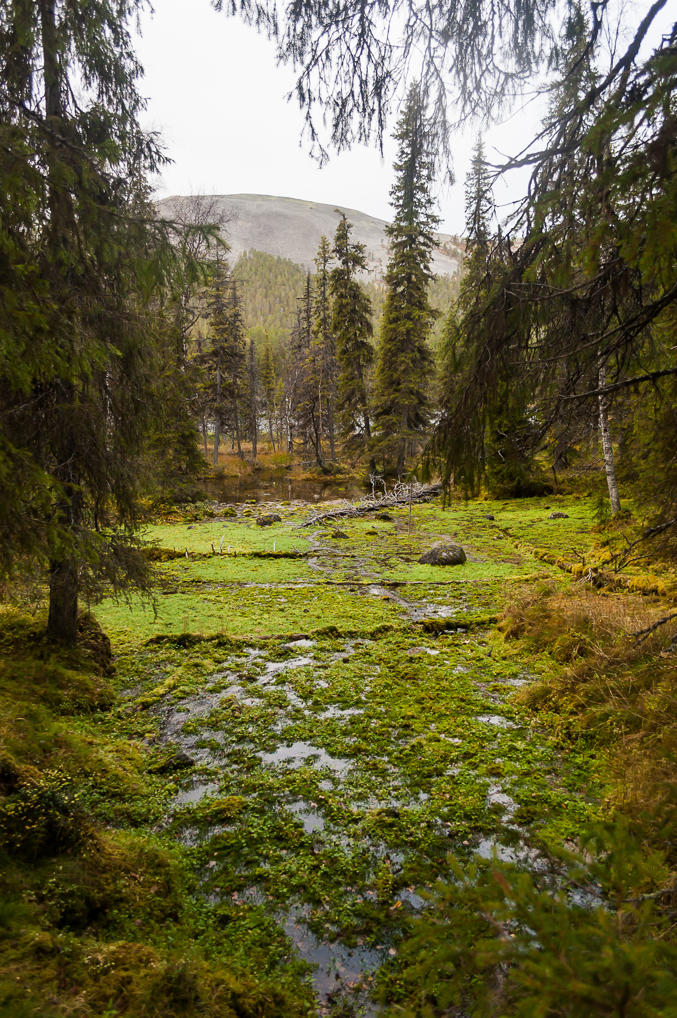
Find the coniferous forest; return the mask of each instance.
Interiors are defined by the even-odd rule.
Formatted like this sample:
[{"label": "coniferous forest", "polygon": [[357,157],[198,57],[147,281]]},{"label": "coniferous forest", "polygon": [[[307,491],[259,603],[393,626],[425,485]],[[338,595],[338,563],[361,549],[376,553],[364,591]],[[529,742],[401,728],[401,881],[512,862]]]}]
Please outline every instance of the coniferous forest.
[{"label": "coniferous forest", "polygon": [[[677,747],[677,35],[664,0],[632,6],[540,0],[348,0],[333,6],[307,0],[284,8],[271,0],[210,6],[269,35],[278,61],[293,67],[309,158],[394,139],[387,265],[378,273],[350,215],[337,208],[334,234],[319,236],[312,266],[251,248],[231,257],[228,216],[215,196],[183,196],[161,213],[152,183],[168,159],[160,138],[143,128],[145,105],[134,38],[142,0],[6,0],[0,11],[0,1009],[5,1018],[262,1018],[396,1016],[415,1018],[666,1018],[677,1013],[675,751]],[[455,276],[436,276],[442,184],[454,170],[455,141],[471,124],[476,139],[464,190],[463,262]],[[533,92],[543,100],[544,116],[530,143],[499,159],[485,141],[493,121]],[[526,182],[517,200],[498,202],[501,182],[518,170]]]}]

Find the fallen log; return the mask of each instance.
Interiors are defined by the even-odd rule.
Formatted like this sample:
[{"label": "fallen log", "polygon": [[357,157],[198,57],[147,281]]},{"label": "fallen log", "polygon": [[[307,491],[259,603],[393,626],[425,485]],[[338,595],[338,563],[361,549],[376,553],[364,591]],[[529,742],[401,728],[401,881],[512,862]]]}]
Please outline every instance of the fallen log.
[{"label": "fallen log", "polygon": [[424,485],[417,483],[412,485],[397,484],[390,493],[384,493],[381,497],[370,496],[357,503],[348,504],[326,512],[315,514],[302,524],[302,527],[309,527],[322,523],[345,518],[355,518],[374,512],[400,506],[406,506],[416,502],[429,501],[442,493],[442,484]]}]

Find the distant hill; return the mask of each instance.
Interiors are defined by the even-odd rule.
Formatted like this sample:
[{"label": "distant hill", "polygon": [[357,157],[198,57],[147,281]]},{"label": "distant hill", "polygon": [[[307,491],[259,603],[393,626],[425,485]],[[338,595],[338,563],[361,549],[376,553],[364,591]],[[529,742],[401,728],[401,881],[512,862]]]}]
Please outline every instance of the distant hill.
[{"label": "distant hill", "polygon": [[[354,227],[352,238],[365,244],[369,268],[368,278],[379,282],[384,274],[388,257],[388,247],[384,221],[356,210],[296,199],[261,195],[236,194],[211,196],[217,210],[228,221],[224,231],[231,249],[231,263],[235,263],[243,253],[254,250],[288,260],[301,266],[306,270],[314,270],[314,261],[321,236],[333,239],[340,213],[344,212]],[[452,277],[459,272],[464,246],[461,238],[439,233],[432,269],[437,275]],[[163,217],[171,218],[175,208],[189,200],[184,196],[173,196],[158,201],[157,207]]]}]

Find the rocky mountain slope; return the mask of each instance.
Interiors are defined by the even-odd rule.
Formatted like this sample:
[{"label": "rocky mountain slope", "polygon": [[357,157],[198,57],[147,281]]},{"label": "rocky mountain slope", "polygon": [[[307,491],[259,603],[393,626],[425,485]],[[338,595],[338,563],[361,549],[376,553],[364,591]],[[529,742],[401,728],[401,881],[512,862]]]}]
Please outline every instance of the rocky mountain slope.
[{"label": "rocky mountain slope", "polygon": [[[388,257],[388,247],[384,221],[359,211],[297,199],[260,195],[238,194],[213,196],[216,211],[222,214],[227,224],[224,231],[231,248],[231,261],[235,263],[243,252],[253,250],[290,260],[309,270],[315,269],[313,263],[322,234],[333,239],[340,213],[344,211],[354,227],[353,238],[365,244],[369,266],[368,277],[376,282],[383,277]],[[463,240],[450,235],[439,234],[432,269],[437,275],[451,277],[458,273],[463,252]],[[157,202],[162,217],[172,218],[178,208],[190,199],[182,196],[172,196]]]}]

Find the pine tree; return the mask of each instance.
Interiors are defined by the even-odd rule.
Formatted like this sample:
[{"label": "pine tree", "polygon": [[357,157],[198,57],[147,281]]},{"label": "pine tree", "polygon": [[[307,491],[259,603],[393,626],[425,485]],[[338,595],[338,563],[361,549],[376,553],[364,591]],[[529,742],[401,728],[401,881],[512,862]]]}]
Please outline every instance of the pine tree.
[{"label": "pine tree", "polygon": [[371,319],[371,302],[357,280],[357,273],[366,268],[365,245],[350,241],[351,225],[345,215],[341,214],[334,241],[332,252],[337,264],[330,272],[329,285],[332,302],[332,330],[336,343],[337,360],[339,365],[337,405],[342,433],[353,447],[365,447],[371,438],[371,430],[367,390],[367,373],[373,358],[373,350],[370,341],[373,331]]},{"label": "pine tree", "polygon": [[407,452],[420,444],[430,421],[429,394],[433,363],[427,340],[436,314],[429,302],[428,287],[432,277],[430,268],[435,240],[434,232],[439,222],[431,192],[434,175],[434,157],[431,151],[429,126],[426,120],[425,99],[418,85],[410,88],[395,134],[398,145],[398,156],[394,166],[396,177],[391,193],[391,203],[395,210],[394,220],[386,229],[390,244],[390,256],[386,276],[386,297],[381,329],[376,386],[374,451],[387,463],[393,459],[397,476],[403,474]]},{"label": "pine tree", "polygon": [[146,582],[141,556],[135,553],[133,531],[145,444],[159,411],[156,383],[160,367],[168,355],[166,323],[156,297],[166,291],[177,255],[169,242],[170,227],[155,220],[145,179],[161,167],[164,159],[153,137],[144,134],[138,121],[144,104],[136,86],[140,70],[132,50],[129,26],[141,6],[139,0],[104,0],[94,5],[77,0],[41,0],[33,4],[9,0],[0,9],[0,250],[0,403],[2,426],[0,437],[0,560],[6,574],[31,560],[49,568],[49,636],[71,643],[76,639],[79,593],[95,596],[103,578],[117,586]]}]

